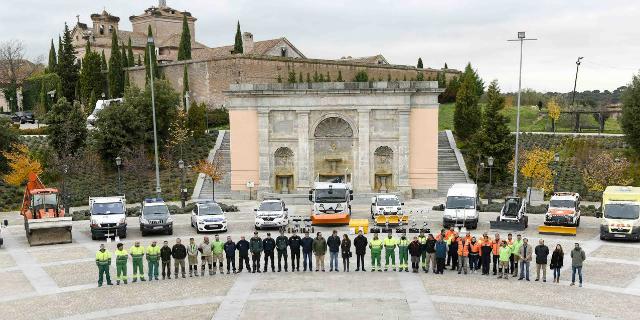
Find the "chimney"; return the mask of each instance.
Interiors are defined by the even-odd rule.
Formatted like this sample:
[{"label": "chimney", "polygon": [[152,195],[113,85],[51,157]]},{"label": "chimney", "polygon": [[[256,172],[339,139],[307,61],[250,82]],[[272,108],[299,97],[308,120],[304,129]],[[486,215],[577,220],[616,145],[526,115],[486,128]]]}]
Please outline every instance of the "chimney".
[{"label": "chimney", "polygon": [[244,32],[242,37],[243,45],[243,53],[246,54],[250,54],[253,50],[254,47],[253,36],[250,32]]}]

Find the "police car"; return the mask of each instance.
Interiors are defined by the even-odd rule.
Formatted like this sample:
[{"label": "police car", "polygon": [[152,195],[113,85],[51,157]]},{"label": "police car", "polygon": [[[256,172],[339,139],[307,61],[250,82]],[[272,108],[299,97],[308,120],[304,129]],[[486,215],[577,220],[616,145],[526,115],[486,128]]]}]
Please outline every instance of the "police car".
[{"label": "police car", "polygon": [[213,231],[227,231],[227,220],[225,214],[217,203],[212,201],[208,201],[204,202],[197,202],[191,216],[191,226],[196,229],[197,233]]}]

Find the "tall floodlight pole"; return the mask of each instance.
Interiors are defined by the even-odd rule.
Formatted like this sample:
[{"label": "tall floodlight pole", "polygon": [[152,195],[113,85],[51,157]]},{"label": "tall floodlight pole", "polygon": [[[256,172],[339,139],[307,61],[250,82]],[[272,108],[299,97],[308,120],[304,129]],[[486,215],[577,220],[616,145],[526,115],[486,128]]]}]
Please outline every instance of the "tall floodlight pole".
[{"label": "tall floodlight pole", "polygon": [[518,39],[507,40],[510,41],[520,41],[520,51],[519,74],[519,79],[517,101],[517,107],[516,130],[515,157],[514,162],[513,192],[513,197],[517,196],[518,176],[518,168],[519,146],[520,117],[521,93],[522,58],[523,50],[523,45],[524,41],[535,40],[538,39],[525,39],[525,32],[518,32],[517,35]]},{"label": "tall floodlight pole", "polygon": [[576,62],[576,72],[575,76],[574,85],[572,96],[571,106],[575,105],[574,104],[576,92],[577,83],[577,79],[580,63],[581,65],[581,60],[585,57],[578,57],[578,58]]},{"label": "tall floodlight pole", "polygon": [[154,80],[154,73],[153,56],[151,51],[154,43],[153,37],[148,37],[147,41],[148,49],[149,62],[150,76],[150,84],[152,104],[153,133],[154,137],[154,152],[155,164],[156,186],[156,192],[157,198],[160,198],[161,191],[159,169],[158,147],[157,136],[157,129],[156,120],[155,103]]}]

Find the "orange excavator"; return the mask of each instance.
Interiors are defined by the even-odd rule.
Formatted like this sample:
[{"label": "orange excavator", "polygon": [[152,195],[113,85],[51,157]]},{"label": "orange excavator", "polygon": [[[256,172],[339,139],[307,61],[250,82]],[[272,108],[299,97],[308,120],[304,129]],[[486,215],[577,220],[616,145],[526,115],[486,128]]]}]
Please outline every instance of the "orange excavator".
[{"label": "orange excavator", "polygon": [[25,229],[28,241],[31,246],[64,243],[70,243],[72,240],[72,218],[65,216],[65,212],[59,201],[60,199],[58,189],[52,188],[46,188],[35,173],[30,173],[24,193],[21,214],[24,218],[25,224]]}]

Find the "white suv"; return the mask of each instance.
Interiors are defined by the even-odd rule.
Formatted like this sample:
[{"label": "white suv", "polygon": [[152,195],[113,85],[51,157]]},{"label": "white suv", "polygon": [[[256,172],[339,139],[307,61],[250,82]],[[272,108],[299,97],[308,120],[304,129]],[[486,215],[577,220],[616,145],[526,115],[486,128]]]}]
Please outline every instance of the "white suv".
[{"label": "white suv", "polygon": [[402,207],[405,203],[402,203],[397,195],[389,194],[381,194],[371,198],[371,208],[370,210],[371,214],[371,218],[374,219],[376,215],[402,215],[403,213]]},{"label": "white suv", "polygon": [[289,224],[288,213],[288,209],[283,201],[279,199],[269,199],[263,201],[258,208],[253,210],[256,212],[255,223],[255,229],[258,230],[264,228],[272,228],[285,227]]},{"label": "white suv", "polygon": [[196,229],[197,233],[211,231],[221,231],[225,232],[228,231],[227,226],[227,221],[226,216],[219,205],[215,202],[211,201],[212,202],[204,202],[196,203],[196,206],[192,212],[191,221],[191,226]]}]

